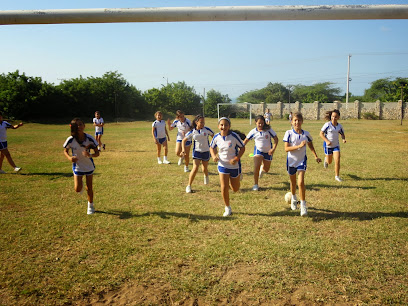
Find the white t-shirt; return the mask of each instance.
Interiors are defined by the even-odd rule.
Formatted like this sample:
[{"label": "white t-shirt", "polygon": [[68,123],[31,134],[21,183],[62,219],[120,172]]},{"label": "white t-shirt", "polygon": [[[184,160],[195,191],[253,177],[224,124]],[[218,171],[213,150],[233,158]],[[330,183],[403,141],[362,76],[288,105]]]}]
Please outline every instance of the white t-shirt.
[{"label": "white t-shirt", "polygon": [[[93,119],[93,123],[100,124],[104,123],[104,121],[102,117],[98,118],[100,119],[94,118]],[[96,134],[98,132],[103,132],[103,127],[97,126],[95,126],[95,130]]]},{"label": "white t-shirt", "polygon": [[12,127],[12,125],[6,121],[2,121],[0,124],[0,142],[6,142],[7,140],[7,133],[6,131],[7,129]]},{"label": "white t-shirt", "polygon": [[207,127],[203,127],[201,130],[194,129],[190,131],[186,134],[185,138],[190,141],[194,140],[194,144],[193,151],[202,152],[208,152],[209,150],[209,144],[208,137],[214,135],[214,133],[211,129]]},{"label": "white t-shirt", "polygon": [[166,136],[166,122],[163,120],[160,121],[156,120],[155,120],[151,126],[155,128],[154,132],[155,138],[158,139],[165,138]]},{"label": "white t-shirt", "polygon": [[327,139],[332,143],[328,147],[326,143],[327,148],[334,148],[338,146],[339,146],[339,134],[343,135],[344,131],[342,126],[339,122],[336,127],[333,125],[331,121],[329,121],[324,124],[321,130],[324,134]]},{"label": "white t-shirt", "polygon": [[265,113],[264,116],[265,120],[270,121],[272,115],[269,111],[268,113]]},{"label": "white t-shirt", "polygon": [[78,159],[73,165],[73,169],[74,173],[79,172],[90,172],[94,171],[95,167],[94,163],[92,158],[87,157],[82,154],[86,149],[87,145],[91,145],[96,148],[98,147],[97,141],[89,134],[85,133],[85,139],[82,144],[78,143],[76,139],[72,136],[69,136],[66,140],[63,146],[65,148],[71,149],[72,155],[77,157]]},{"label": "white t-shirt", "polygon": [[260,151],[267,154],[272,147],[272,138],[276,137],[277,135],[271,127],[267,130],[260,130],[260,132],[257,128],[253,128],[247,135],[246,137],[249,141],[250,140],[254,139],[255,143],[255,148]]},{"label": "white t-shirt", "polygon": [[177,140],[183,140],[184,136],[190,131],[191,127],[191,121],[187,118],[185,118],[184,122],[182,122],[179,120],[175,119],[171,125],[171,127],[178,127]]},{"label": "white t-shirt", "polygon": [[[294,129],[286,131],[283,140],[284,142],[288,142],[291,146],[296,146],[300,145],[302,141],[306,140],[307,143],[312,142],[312,138],[309,132],[302,130],[302,134],[298,134]],[[307,157],[306,156],[306,150],[307,144],[298,150],[287,152],[287,162],[290,167],[297,167],[306,161]]]},{"label": "white t-shirt", "polygon": [[218,154],[219,158],[218,165],[225,168],[234,169],[239,169],[239,163],[232,165],[228,162],[233,158],[238,155],[238,148],[241,148],[245,146],[240,137],[234,132],[230,132],[227,136],[223,136],[218,132],[213,138],[210,145],[211,148],[215,148],[218,147]]}]

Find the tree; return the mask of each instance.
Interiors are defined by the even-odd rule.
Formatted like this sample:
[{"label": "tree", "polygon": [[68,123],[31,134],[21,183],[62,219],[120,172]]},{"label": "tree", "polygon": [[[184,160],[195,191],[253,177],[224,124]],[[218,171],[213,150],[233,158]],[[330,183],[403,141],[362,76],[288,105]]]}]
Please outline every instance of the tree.
[{"label": "tree", "polygon": [[368,101],[374,101],[378,100],[384,102],[393,102],[397,101],[401,99],[401,90],[403,95],[408,95],[408,89],[406,84],[408,84],[408,78],[396,78],[394,81],[389,78],[382,78],[384,79],[379,79],[371,83],[371,87],[364,92],[363,100]]},{"label": "tree", "polygon": [[314,101],[325,102],[332,102],[336,100],[340,100],[340,88],[332,88],[333,83],[329,82],[324,82],[308,86],[302,85],[295,85],[291,95],[293,97],[293,101],[299,101],[303,103],[313,103]]},{"label": "tree", "polygon": [[212,89],[212,90],[208,91],[206,100],[205,101],[204,106],[205,116],[207,117],[211,117],[215,118],[218,116],[217,109],[217,104],[220,103],[231,103],[232,100],[230,99],[228,95],[223,95],[219,92]]}]

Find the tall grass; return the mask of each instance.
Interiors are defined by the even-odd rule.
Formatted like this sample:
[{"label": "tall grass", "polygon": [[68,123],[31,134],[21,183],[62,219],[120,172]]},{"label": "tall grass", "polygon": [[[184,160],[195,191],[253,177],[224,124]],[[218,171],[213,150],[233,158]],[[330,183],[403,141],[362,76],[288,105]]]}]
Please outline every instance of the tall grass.
[{"label": "tall grass", "polygon": [[[107,149],[95,160],[96,168],[94,183],[96,215],[86,215],[86,196],[75,195],[70,164],[63,155],[62,145],[69,133],[68,125],[50,125],[28,124],[17,130],[8,131],[9,149],[17,165],[23,168],[22,173],[0,175],[0,304],[74,304],[103,300],[104,293],[121,288],[126,284],[142,285],[145,290],[152,290],[157,299],[140,299],[141,304],[168,304],[191,300],[207,304],[230,303],[299,303],[408,304],[408,245],[407,170],[408,128],[396,121],[341,121],[346,131],[347,143],[341,145],[341,173],[344,183],[335,183],[333,164],[326,170],[309,157],[306,182],[309,216],[301,217],[284,202],[284,195],[289,189],[289,180],[285,168],[286,159],[282,140],[285,130],[290,129],[289,122],[276,120],[271,123],[280,141],[272,163],[271,172],[261,179],[259,192],[252,191],[252,159],[248,155],[253,150],[253,142],[249,143],[245,156],[242,160],[244,176],[241,191],[230,196],[234,215],[230,218],[222,218],[223,206],[215,163],[210,163],[210,185],[204,185],[201,169],[194,182],[192,195],[184,192],[189,178],[178,165],[174,152],[175,132],[171,132],[170,153],[171,165],[157,165],[151,131],[151,122],[115,123],[107,124],[103,138]],[[303,127],[312,134],[319,157],[323,158],[322,142],[318,135],[323,121],[306,121]],[[246,133],[252,128],[246,119],[232,119],[232,127]],[[217,131],[216,119],[207,119],[206,125]],[[10,166],[5,162],[2,169],[12,173]],[[88,123],[86,131],[93,135],[93,127]]]}]

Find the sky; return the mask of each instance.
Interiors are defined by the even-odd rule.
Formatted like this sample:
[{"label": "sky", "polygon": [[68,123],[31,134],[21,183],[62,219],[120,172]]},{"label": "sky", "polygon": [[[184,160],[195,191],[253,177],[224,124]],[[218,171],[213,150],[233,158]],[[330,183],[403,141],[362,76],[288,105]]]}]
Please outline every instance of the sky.
[{"label": "sky", "polygon": [[[117,71],[131,84],[141,91],[160,87],[169,83],[183,81],[201,95],[213,89],[234,99],[245,92],[263,88],[270,82],[286,85],[311,85],[322,82],[332,82],[334,87],[340,88],[342,94],[346,93],[348,58],[350,53],[350,94],[363,95],[373,81],[382,78],[408,77],[408,20],[370,20],[300,21],[263,21],[128,23],[30,25],[0,25],[0,73],[5,74],[18,70],[28,76],[41,77],[43,81],[58,84],[63,80],[81,77],[101,77],[106,72]],[[203,0],[199,1],[115,0],[1,0],[0,11],[15,10],[100,8],[186,7],[195,6],[251,6],[274,5],[313,5],[408,4],[408,0],[404,1],[299,1],[223,0],[213,1]]]}]

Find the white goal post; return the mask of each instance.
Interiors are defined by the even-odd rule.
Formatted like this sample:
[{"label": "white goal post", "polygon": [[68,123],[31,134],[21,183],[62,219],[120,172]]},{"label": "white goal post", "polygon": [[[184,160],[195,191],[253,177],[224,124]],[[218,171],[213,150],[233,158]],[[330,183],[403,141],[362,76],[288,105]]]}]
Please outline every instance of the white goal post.
[{"label": "white goal post", "polygon": [[[235,104],[229,103],[217,103],[217,107],[218,121],[220,118],[220,105],[227,105],[232,106]],[[250,103],[245,102],[244,104],[249,105],[249,123],[251,126],[252,120],[252,104]]]}]

